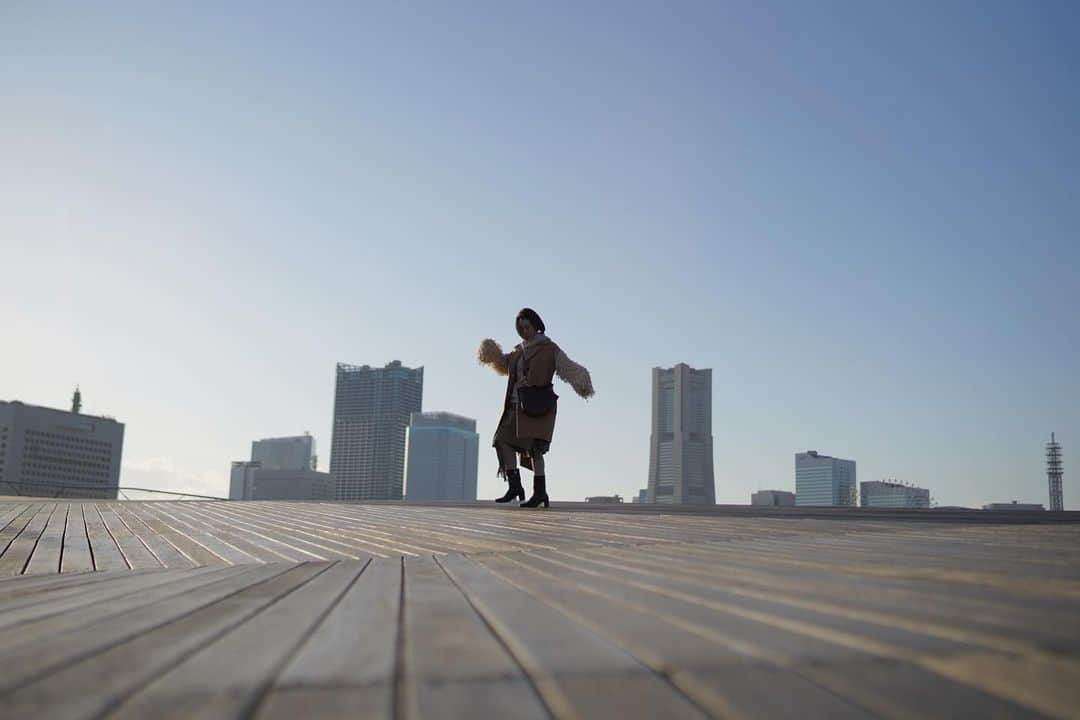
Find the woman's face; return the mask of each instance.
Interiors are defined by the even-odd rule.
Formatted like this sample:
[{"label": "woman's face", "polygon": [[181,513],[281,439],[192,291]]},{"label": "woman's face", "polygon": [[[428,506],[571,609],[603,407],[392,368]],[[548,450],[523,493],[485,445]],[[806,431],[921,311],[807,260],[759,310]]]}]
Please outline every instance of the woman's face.
[{"label": "woman's face", "polygon": [[519,318],[517,321],[517,330],[520,337],[527,342],[531,340],[536,334],[536,330],[532,323],[526,318]]}]

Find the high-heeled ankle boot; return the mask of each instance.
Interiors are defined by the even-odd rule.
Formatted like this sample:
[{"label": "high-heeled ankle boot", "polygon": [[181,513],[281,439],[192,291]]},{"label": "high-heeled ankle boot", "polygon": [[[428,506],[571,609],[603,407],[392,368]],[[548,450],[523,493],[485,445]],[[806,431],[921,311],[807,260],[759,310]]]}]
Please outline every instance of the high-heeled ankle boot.
[{"label": "high-heeled ankle boot", "polygon": [[520,504],[520,507],[534,508],[542,504],[545,508],[549,507],[549,499],[546,490],[546,477],[543,475],[535,475],[533,483],[533,495],[529,500]]},{"label": "high-heeled ankle boot", "polygon": [[501,497],[496,499],[495,502],[500,503],[506,503],[515,499],[522,500],[525,498],[525,492],[521,482],[520,471],[516,468],[506,471],[506,478],[509,485],[507,492]]}]

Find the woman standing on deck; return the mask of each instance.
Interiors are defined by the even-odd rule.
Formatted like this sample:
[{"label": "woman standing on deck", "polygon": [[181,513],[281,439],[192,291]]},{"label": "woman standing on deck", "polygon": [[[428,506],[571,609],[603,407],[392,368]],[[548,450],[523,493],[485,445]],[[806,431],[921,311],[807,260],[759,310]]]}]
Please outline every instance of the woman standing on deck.
[{"label": "woman standing on deck", "polygon": [[495,502],[504,503],[516,499],[523,500],[525,495],[517,462],[534,472],[533,495],[528,501],[521,503],[522,507],[549,506],[543,455],[549,450],[555,425],[557,399],[552,384],[554,374],[569,383],[579,396],[587,398],[595,394],[588,369],[571,361],[561,349],[545,335],[545,326],[539,315],[531,308],[524,308],[516,315],[515,326],[522,342],[506,355],[496,341],[487,338],[481,343],[478,353],[479,361],[492,367],[497,373],[508,377],[502,413],[493,441],[499,460],[499,473],[509,484],[507,492]]}]

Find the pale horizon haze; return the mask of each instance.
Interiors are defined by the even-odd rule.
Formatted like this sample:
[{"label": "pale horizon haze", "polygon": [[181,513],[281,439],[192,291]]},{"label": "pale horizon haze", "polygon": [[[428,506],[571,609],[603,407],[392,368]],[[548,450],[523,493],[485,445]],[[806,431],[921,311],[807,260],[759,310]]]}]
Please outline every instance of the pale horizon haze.
[{"label": "pale horizon haze", "polygon": [[126,425],[121,484],[226,496],[230,461],[247,459],[255,438],[312,433],[325,471],[329,468],[335,363],[424,366],[423,410],[459,413],[479,421],[481,500],[502,493],[491,442],[506,382],[475,361],[478,342],[491,336],[510,349],[517,310],[534,307],[567,355],[591,369],[598,394],[586,403],[557,381],[560,415],[548,464],[549,492],[556,501],[619,493],[628,501],[647,483],[652,367],[712,368],[716,502],[746,504],[758,488],[794,489],[794,453],[811,449],[856,461],[858,481],[891,478],[929,488],[938,504],[976,507],[992,501],[1048,502],[1043,452],[1052,430],[1064,447],[1064,507],[1080,510],[1080,7],[1070,2],[570,3],[94,3],[8,1],[0,6],[0,398],[66,409],[78,383],[87,413],[111,415]]}]

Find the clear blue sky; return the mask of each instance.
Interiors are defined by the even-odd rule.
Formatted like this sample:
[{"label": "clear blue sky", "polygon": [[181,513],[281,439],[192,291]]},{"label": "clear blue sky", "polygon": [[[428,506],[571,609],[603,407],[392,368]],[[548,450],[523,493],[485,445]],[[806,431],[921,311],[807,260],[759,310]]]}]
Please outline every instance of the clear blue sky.
[{"label": "clear blue sky", "polygon": [[1053,429],[1065,445],[1065,506],[1080,509],[1080,7],[1076,3],[468,3],[60,3],[7,1],[0,8],[0,398],[64,407],[78,381],[87,409],[127,422],[123,483],[225,493],[229,461],[246,457],[251,439],[311,431],[329,462],[334,362],[381,364],[393,359],[425,367],[424,407],[477,417],[481,436],[480,494],[501,492],[488,442],[498,417],[503,381],[475,363],[475,346],[488,335],[510,345],[517,308],[534,306],[567,353],[592,369],[599,394],[587,404],[566,389],[548,469],[553,498],[636,491],[647,479],[651,367],[681,362],[712,369],[717,501],[745,503],[758,487],[793,488],[793,454],[810,448],[857,460],[860,481],[892,477],[929,487],[941,505],[1008,500],[1047,502],[1042,446]]}]

